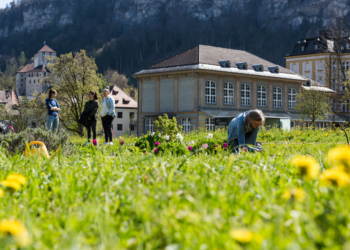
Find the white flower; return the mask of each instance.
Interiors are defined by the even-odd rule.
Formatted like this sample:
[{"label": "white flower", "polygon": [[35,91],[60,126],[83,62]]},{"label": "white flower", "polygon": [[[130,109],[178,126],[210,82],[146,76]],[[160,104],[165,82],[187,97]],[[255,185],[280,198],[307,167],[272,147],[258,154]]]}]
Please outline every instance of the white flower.
[{"label": "white flower", "polygon": [[209,139],[212,139],[213,138],[213,134],[209,133],[207,137],[205,138]]},{"label": "white flower", "polygon": [[196,142],[193,141],[189,142],[189,145],[194,145],[195,143]]},{"label": "white flower", "polygon": [[153,137],[155,134],[155,132],[151,132],[153,133],[149,133],[151,134],[149,135]]},{"label": "white flower", "polygon": [[170,139],[170,136],[166,135],[162,138],[167,141]]},{"label": "white flower", "polygon": [[183,140],[183,136],[179,133],[176,135],[176,139],[179,139],[181,142]]}]

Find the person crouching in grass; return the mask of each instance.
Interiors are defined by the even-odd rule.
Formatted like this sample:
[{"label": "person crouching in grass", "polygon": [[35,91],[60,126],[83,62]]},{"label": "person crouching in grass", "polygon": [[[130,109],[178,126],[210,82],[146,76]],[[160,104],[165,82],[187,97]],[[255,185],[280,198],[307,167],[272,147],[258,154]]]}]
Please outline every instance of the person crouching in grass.
[{"label": "person crouching in grass", "polygon": [[228,130],[228,140],[229,144],[235,153],[239,152],[239,149],[244,147],[247,151],[252,152],[261,152],[262,148],[256,146],[257,138],[260,126],[264,127],[265,119],[264,114],[259,110],[251,110],[240,114],[230,122]]}]

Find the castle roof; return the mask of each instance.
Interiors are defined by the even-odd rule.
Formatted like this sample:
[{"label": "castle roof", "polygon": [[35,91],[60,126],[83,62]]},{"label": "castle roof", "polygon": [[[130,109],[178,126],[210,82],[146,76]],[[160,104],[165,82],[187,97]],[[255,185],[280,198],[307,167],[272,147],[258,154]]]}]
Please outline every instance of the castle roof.
[{"label": "castle roof", "polygon": [[47,52],[56,53],[56,51],[55,51],[48,46],[46,45],[44,45],[44,47],[38,51],[38,53],[43,52]]},{"label": "castle roof", "polygon": [[118,108],[137,108],[137,102],[131,97],[125,93],[122,89],[115,85],[116,86],[110,87],[111,96],[114,98],[115,102],[115,107]]},{"label": "castle roof", "polygon": [[27,64],[27,65],[23,67],[20,71],[17,72],[19,73],[26,73],[34,69],[34,64]]},{"label": "castle roof", "polygon": [[38,66],[35,68],[34,68],[30,71],[28,71],[28,73],[41,72],[47,72],[51,73],[50,72],[46,66],[44,65],[40,65]]}]

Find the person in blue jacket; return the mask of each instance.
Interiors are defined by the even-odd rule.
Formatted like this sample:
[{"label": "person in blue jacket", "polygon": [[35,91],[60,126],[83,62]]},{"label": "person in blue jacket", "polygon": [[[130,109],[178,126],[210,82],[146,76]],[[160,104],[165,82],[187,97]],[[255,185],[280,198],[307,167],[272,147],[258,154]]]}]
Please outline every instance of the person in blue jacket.
[{"label": "person in blue jacket", "polygon": [[49,98],[46,99],[46,105],[48,110],[48,114],[47,118],[46,125],[47,130],[52,130],[52,132],[55,132],[57,130],[59,123],[59,116],[58,112],[60,111],[60,107],[56,99],[55,99],[57,95],[57,91],[53,89],[50,89],[48,94]]},{"label": "person in blue jacket", "polygon": [[101,145],[113,145],[112,138],[113,135],[112,130],[112,122],[116,115],[115,112],[115,102],[114,98],[110,95],[110,91],[108,87],[106,87],[103,91],[103,95],[104,97],[101,104],[101,109],[100,113],[105,136],[105,142]]},{"label": "person in blue jacket", "polygon": [[228,142],[234,152],[239,152],[239,148],[245,147],[247,151],[252,152],[259,152],[263,149],[256,146],[257,138],[260,126],[264,126],[265,119],[264,114],[259,110],[251,110],[240,114],[230,122],[228,130]]}]

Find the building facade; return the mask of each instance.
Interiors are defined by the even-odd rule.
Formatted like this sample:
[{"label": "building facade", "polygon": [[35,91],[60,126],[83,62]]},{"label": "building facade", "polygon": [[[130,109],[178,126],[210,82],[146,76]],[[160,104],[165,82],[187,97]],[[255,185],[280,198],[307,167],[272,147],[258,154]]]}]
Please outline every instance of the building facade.
[{"label": "building facade", "polygon": [[154,122],[158,116],[167,113],[169,117],[176,117],[178,123],[182,125],[185,132],[200,128],[211,130],[227,126],[230,120],[242,112],[253,109],[260,109],[265,113],[267,126],[278,123],[283,127],[287,129],[299,124],[300,116],[294,108],[296,101],[296,96],[302,89],[302,84],[306,83],[308,79],[296,73],[244,51],[201,45],[163,61],[133,75],[138,79],[138,101],[139,105],[138,114],[138,135],[155,131]]},{"label": "building facade", "polygon": [[338,98],[334,99],[333,112],[345,116],[349,116],[349,106],[350,102],[342,99],[344,98],[340,95],[345,93],[346,89],[346,81],[349,81],[348,72],[350,68],[350,37],[342,37],[339,42],[334,42],[335,38],[331,36],[329,31],[320,31],[318,37],[308,38],[297,41],[292,52],[285,57],[286,61],[286,67],[290,70],[307,78],[317,83],[317,85],[327,87],[339,93]]},{"label": "building facade", "polygon": [[16,90],[20,96],[26,96],[29,98],[34,98],[34,93],[46,93],[49,87],[44,85],[40,83],[40,80],[48,76],[49,76],[50,72],[47,68],[48,63],[47,58],[50,57],[56,57],[56,52],[46,45],[34,55],[34,64],[28,64],[23,68],[17,72],[16,79]]},{"label": "building facade", "polygon": [[136,135],[136,123],[137,107],[137,103],[134,98],[128,95],[121,89],[117,86],[113,86],[115,87],[110,87],[111,96],[115,99],[115,108],[116,116],[113,122],[113,126],[114,136],[118,137],[126,134],[131,135]]}]

